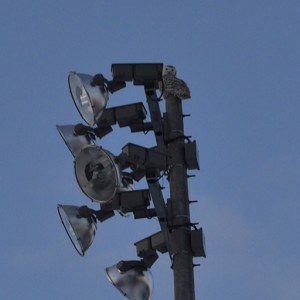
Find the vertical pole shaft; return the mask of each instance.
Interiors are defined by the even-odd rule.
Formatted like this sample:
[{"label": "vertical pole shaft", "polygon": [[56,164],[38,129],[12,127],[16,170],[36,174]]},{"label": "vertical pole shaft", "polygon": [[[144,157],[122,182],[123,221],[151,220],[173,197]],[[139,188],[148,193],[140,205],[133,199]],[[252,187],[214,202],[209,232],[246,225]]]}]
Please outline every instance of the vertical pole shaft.
[{"label": "vertical pole shaft", "polygon": [[170,192],[170,224],[172,228],[172,246],[173,260],[174,288],[175,300],[195,300],[195,295],[193,265],[193,255],[191,249],[191,237],[190,218],[187,173],[187,169],[185,164],[184,143],[184,130],[182,108],[182,101],[171,94],[166,100],[166,126],[168,146],[168,153],[171,157],[169,178]]}]

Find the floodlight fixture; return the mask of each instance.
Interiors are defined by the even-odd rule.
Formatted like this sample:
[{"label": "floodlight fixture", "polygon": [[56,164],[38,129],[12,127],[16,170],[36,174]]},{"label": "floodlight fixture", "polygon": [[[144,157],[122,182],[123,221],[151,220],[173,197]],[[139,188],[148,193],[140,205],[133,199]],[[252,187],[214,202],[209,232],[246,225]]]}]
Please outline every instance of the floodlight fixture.
[{"label": "floodlight fixture", "polygon": [[109,96],[108,90],[106,85],[98,86],[93,83],[93,76],[74,72],[70,72],[68,78],[69,87],[71,95],[76,106],[78,111],[85,122],[91,126],[97,123],[101,116],[107,104]]},{"label": "floodlight fixture", "polygon": [[152,256],[154,252],[159,251],[159,252],[164,253],[168,251],[165,241],[165,239],[164,235],[162,231],[160,231],[139,241],[134,244],[136,246],[137,254],[139,257],[144,258],[148,256]]},{"label": "floodlight fixture", "polygon": [[136,102],[138,103],[133,103],[125,105],[114,107],[106,108],[97,124],[98,127],[103,128],[108,127],[117,123],[118,123],[120,127],[130,126],[134,126],[136,124],[143,125],[147,114],[146,108],[144,106],[142,102]]},{"label": "floodlight fixture", "polygon": [[95,235],[97,229],[96,220],[93,216],[86,217],[82,217],[79,212],[79,207],[71,205],[63,205],[59,204],[57,207],[60,218],[65,229],[74,247],[80,256],[84,256],[85,253],[92,243],[94,239]]},{"label": "floodlight fixture", "polygon": [[131,212],[133,213],[135,219],[147,218],[149,219],[157,216],[155,208],[147,208],[150,206],[150,202],[151,198],[150,197],[149,190],[145,189],[137,190],[128,190],[127,186],[127,190],[118,192],[111,201],[106,202],[101,204],[101,209],[104,211],[113,211],[115,210],[124,215]]},{"label": "floodlight fixture", "polygon": [[80,152],[82,148],[88,145],[95,145],[94,140],[92,135],[86,132],[84,135],[76,135],[75,130],[76,126],[72,125],[56,125],[57,129],[64,141],[67,146],[74,157]]},{"label": "floodlight fixture", "polygon": [[129,212],[144,211],[150,204],[150,195],[149,190],[145,189],[140,190],[124,191],[123,191],[116,194],[112,201],[113,206],[114,205],[124,212]]},{"label": "floodlight fixture", "polygon": [[168,166],[168,155],[163,152],[159,151],[156,149],[149,149],[142,146],[131,143],[127,143],[122,149],[122,154],[126,156],[121,157],[121,159],[125,159],[135,167],[133,168],[144,169],[153,169],[166,170]]},{"label": "floodlight fixture", "polygon": [[133,81],[134,85],[153,85],[157,87],[157,83],[162,80],[163,63],[114,63],[111,67],[113,79],[117,81]]},{"label": "floodlight fixture", "polygon": [[115,195],[115,194],[119,192],[133,189],[133,187],[122,178],[122,174],[119,166],[115,161],[114,155],[108,151],[95,145],[90,145],[81,149],[74,162],[75,174],[77,181],[82,191],[93,201],[95,201],[101,204],[111,200]]},{"label": "floodlight fixture", "polygon": [[152,275],[150,271],[143,262],[139,261],[120,261],[120,262],[110,267],[106,268],[106,273],[109,280],[127,299],[136,300],[149,300],[153,290],[153,279]]}]

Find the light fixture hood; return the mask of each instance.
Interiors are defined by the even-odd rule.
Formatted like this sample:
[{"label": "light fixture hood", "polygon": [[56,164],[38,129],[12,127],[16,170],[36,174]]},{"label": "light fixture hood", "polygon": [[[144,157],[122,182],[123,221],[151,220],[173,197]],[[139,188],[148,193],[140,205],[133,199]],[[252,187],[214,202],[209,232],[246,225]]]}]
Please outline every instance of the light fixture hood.
[{"label": "light fixture hood", "polygon": [[74,132],[75,125],[56,125],[57,129],[64,141],[67,146],[74,157],[80,152],[83,147],[89,145],[93,145],[95,144],[93,140],[88,134],[84,135],[76,135]]},{"label": "light fixture hood", "polygon": [[97,228],[96,222],[93,217],[80,217],[78,210],[79,206],[67,205],[63,205],[59,204],[57,207],[60,218],[65,229],[73,245],[79,254],[83,256],[92,243],[94,239]]},{"label": "light fixture hood", "polygon": [[107,104],[109,96],[107,89],[105,86],[100,87],[92,84],[93,80],[93,76],[74,72],[70,72],[68,78],[69,88],[74,102],[81,116],[85,122],[91,126],[95,125],[99,120]]},{"label": "light fixture hood", "polygon": [[133,267],[125,271],[121,271],[119,265],[124,262],[122,261],[117,264],[110,267],[106,268],[106,273],[109,280],[126,298],[133,300],[149,300],[152,293],[153,287],[153,278],[151,273],[149,269],[138,266]]}]

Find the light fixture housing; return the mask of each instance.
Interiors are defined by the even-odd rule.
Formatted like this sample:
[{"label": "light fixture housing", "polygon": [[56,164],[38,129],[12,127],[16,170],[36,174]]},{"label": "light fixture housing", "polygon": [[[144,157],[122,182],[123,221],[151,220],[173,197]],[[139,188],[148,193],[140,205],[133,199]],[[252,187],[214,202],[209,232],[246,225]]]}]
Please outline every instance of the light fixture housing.
[{"label": "light fixture housing", "polygon": [[149,300],[153,290],[153,278],[150,270],[146,267],[139,261],[121,261],[118,263],[110,267],[106,268],[106,273],[109,280],[126,298],[133,300]]},{"label": "light fixture housing", "polygon": [[152,256],[155,251],[160,251],[158,252],[164,253],[168,251],[165,241],[165,239],[164,235],[162,231],[160,231],[139,241],[134,244],[136,246],[137,254],[139,257],[144,258],[148,256]]},{"label": "light fixture housing", "polygon": [[191,245],[194,258],[195,257],[206,257],[205,237],[205,236],[202,228],[199,229],[191,231]]},{"label": "light fixture housing", "polygon": [[168,165],[168,158],[167,154],[164,153],[155,149],[149,149],[142,146],[131,143],[127,143],[122,149],[122,153],[127,156],[125,156],[127,161],[133,165],[137,168],[141,169],[145,169],[149,168],[154,169],[166,170]]},{"label": "light fixture housing", "polygon": [[68,81],[70,92],[72,96],[74,102],[81,116],[85,122],[91,126],[95,125],[99,120],[106,106],[108,101],[109,95],[106,85],[100,86],[100,87],[92,84],[93,80],[93,76],[74,72],[70,72],[68,77]]},{"label": "light fixture housing", "polygon": [[157,87],[157,82],[162,80],[163,63],[113,63],[111,67],[113,79],[117,81],[133,81],[134,85],[146,85],[153,84]]},{"label": "light fixture housing", "polygon": [[199,153],[196,141],[192,141],[184,144],[184,152],[186,165],[189,170],[197,169],[200,170],[200,166]]},{"label": "light fixture housing", "polygon": [[80,216],[78,209],[80,207],[71,205],[64,205],[58,204],[57,208],[60,218],[65,229],[74,247],[80,256],[84,256],[85,253],[92,243],[94,239],[97,228],[96,221],[93,216],[87,217]]},{"label": "light fixture housing", "polygon": [[95,145],[90,145],[81,149],[74,162],[75,174],[77,181],[82,191],[92,200],[101,204],[110,201],[114,197],[116,193],[123,191],[128,191],[133,189],[133,186],[129,184],[126,186],[122,180],[122,174],[119,166],[115,161],[115,157],[108,151]]},{"label": "light fixture housing", "polygon": [[83,135],[76,135],[75,132],[75,126],[73,125],[56,125],[57,129],[64,141],[67,146],[74,157],[80,152],[82,148],[88,145],[95,145],[94,141],[91,135],[87,134]]}]

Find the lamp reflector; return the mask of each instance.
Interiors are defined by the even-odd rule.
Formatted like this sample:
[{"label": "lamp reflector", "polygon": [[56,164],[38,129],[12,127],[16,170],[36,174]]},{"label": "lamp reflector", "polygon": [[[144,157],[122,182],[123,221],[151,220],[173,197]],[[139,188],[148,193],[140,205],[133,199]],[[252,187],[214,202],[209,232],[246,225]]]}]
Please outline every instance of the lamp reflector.
[{"label": "lamp reflector", "polygon": [[104,203],[112,199],[118,191],[123,188],[121,173],[119,166],[114,160],[114,156],[110,152],[95,145],[91,145],[83,148],[75,158],[74,164],[75,170],[75,175],[78,183],[83,192],[93,201]]},{"label": "lamp reflector", "polygon": [[80,152],[83,147],[89,145],[93,144],[94,146],[94,141],[90,138],[88,134],[86,135],[75,135],[74,130],[75,126],[73,125],[56,125],[57,129],[64,141],[67,146],[74,157]]},{"label": "lamp reflector", "polygon": [[92,243],[94,239],[95,235],[97,229],[96,222],[93,217],[80,217],[78,210],[79,207],[71,205],[63,205],[59,204],[57,207],[60,218],[65,229],[73,245],[79,254],[83,256]]},{"label": "lamp reflector", "polygon": [[106,268],[106,273],[109,280],[126,298],[133,300],[149,300],[152,293],[153,287],[153,278],[151,273],[149,269],[145,270],[145,269],[139,267],[135,267],[127,271],[123,272],[118,269],[118,264],[117,264],[110,267]]},{"label": "lamp reflector", "polygon": [[92,85],[91,83],[93,80],[93,76],[85,74],[81,74],[74,72],[70,72],[68,78],[69,88],[74,102],[81,116],[85,122],[91,126],[96,124],[100,118],[106,106],[108,99],[109,95],[107,90],[105,86],[101,87]]}]

